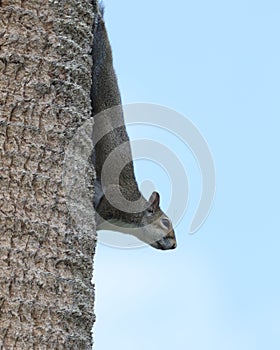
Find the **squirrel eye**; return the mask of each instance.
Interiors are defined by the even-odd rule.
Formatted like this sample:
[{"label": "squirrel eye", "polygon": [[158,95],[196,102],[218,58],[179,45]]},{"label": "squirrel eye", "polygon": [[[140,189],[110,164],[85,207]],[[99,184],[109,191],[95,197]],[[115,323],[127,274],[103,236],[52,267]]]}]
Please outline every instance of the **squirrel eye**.
[{"label": "squirrel eye", "polygon": [[162,218],[161,221],[164,226],[169,229],[170,227],[170,221],[168,219],[164,218]]}]

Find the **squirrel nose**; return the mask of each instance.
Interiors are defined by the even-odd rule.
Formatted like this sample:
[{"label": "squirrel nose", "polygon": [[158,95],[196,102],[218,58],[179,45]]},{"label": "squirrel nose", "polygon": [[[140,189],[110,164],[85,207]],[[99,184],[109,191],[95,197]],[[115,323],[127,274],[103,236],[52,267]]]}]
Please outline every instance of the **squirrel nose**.
[{"label": "squirrel nose", "polygon": [[168,249],[175,249],[177,247],[177,243],[175,239],[173,238],[169,238],[169,244],[167,245],[169,245]]}]

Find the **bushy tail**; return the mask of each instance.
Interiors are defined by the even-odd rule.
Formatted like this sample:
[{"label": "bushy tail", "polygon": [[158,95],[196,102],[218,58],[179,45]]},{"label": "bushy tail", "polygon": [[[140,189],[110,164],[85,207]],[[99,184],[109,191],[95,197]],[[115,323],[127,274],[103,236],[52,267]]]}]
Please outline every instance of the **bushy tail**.
[{"label": "bushy tail", "polygon": [[98,4],[98,14],[103,18],[104,16],[105,6],[103,2],[104,1],[99,1]]}]

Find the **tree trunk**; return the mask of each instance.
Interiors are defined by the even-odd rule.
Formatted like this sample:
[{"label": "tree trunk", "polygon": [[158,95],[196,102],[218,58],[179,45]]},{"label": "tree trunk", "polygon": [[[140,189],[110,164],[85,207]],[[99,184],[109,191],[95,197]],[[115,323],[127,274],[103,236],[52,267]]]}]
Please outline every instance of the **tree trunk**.
[{"label": "tree trunk", "polygon": [[0,349],[92,349],[91,331],[94,319],[93,309],[94,293],[91,283],[95,242],[95,229],[92,209],[92,219],[85,228],[78,226],[70,214],[63,178],[66,149],[78,127],[91,117],[90,98],[91,76],[91,50],[93,17],[97,5],[90,0],[1,0],[0,5],[0,236]]}]

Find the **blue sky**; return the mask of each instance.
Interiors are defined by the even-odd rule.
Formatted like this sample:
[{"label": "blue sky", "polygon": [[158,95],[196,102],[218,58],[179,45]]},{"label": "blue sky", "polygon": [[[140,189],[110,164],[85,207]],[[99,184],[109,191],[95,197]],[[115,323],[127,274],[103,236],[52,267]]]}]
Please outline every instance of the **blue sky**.
[{"label": "blue sky", "polygon": [[[185,216],[176,228],[178,247],[175,251],[163,252],[149,247],[138,249],[115,249],[98,244],[95,260],[96,304],[95,309],[97,317],[94,332],[96,350],[120,349],[125,350],[185,349],[194,350],[256,350],[280,348],[279,203],[280,191],[279,181],[280,175],[279,159],[280,73],[279,23],[280,3],[276,1],[177,1],[175,5],[160,0],[135,2],[106,0],[105,18],[113,50],[115,64],[124,103],[149,102],[167,106],[188,117],[196,126],[208,142],[216,167],[216,195],[212,211],[201,229],[195,235],[189,235],[188,230],[200,196],[201,181],[197,164],[192,154],[175,140],[168,144],[180,158],[189,176],[189,204]],[[172,192],[161,169],[137,160],[136,169],[139,182],[151,178],[161,195],[163,209],[167,207]],[[145,137],[146,128],[130,130],[132,137]],[[166,142],[165,136],[153,130],[155,140]]]}]

